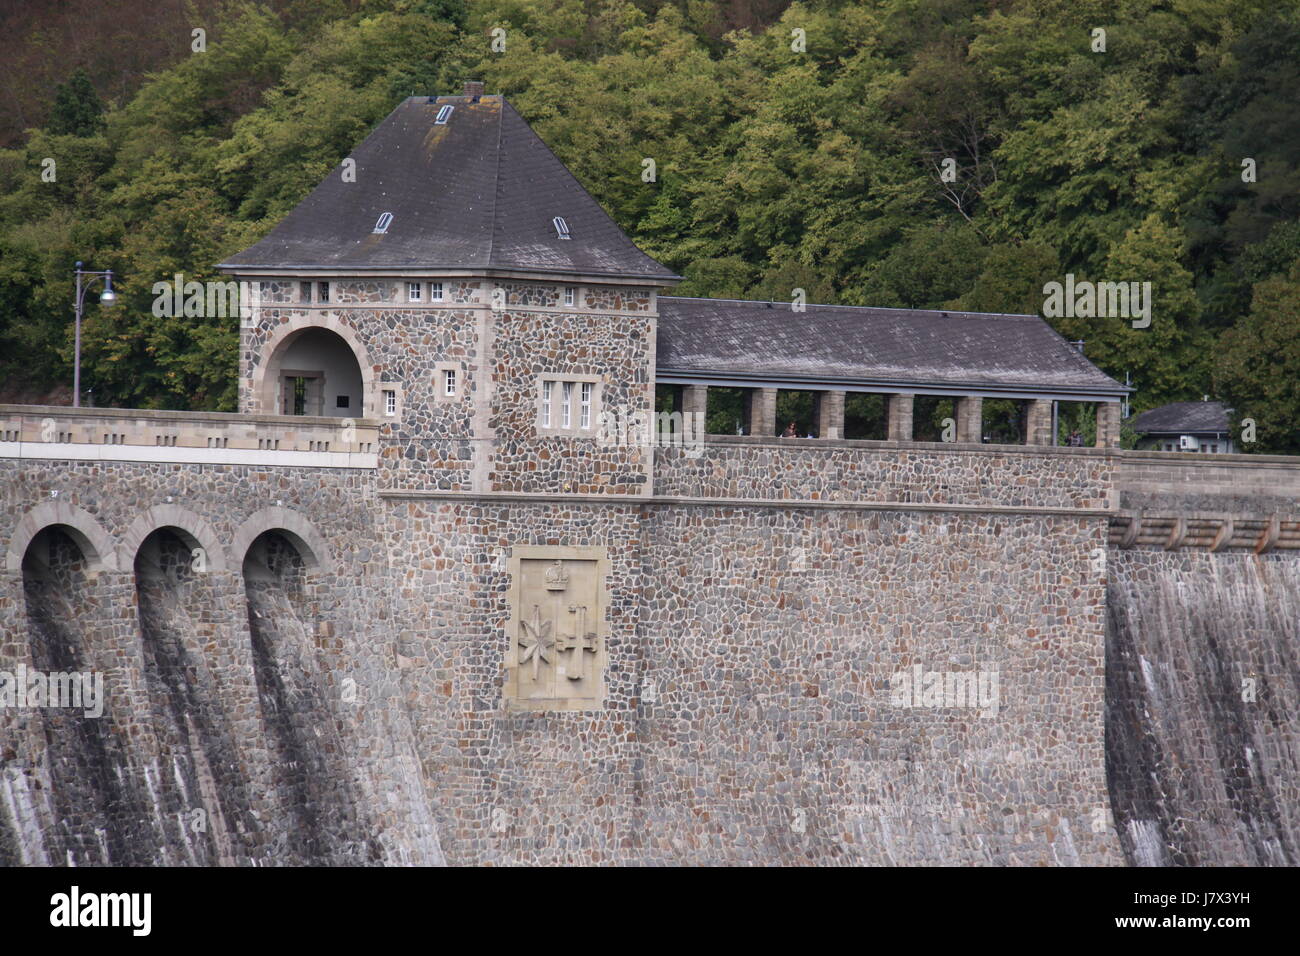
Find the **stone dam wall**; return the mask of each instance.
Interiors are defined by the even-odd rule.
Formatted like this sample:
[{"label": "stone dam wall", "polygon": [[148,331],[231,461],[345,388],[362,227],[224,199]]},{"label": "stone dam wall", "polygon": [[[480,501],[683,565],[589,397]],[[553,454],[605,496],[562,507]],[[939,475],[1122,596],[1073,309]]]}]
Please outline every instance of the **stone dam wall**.
[{"label": "stone dam wall", "polygon": [[[1270,498],[1229,501],[1221,485],[1190,486],[1185,457],[1127,487],[1128,458],[1099,449],[1040,450],[870,442],[713,441],[697,456],[655,448],[652,495],[479,493],[382,482],[371,467],[0,458],[0,670],[96,670],[109,690],[99,721],[45,708],[0,708],[0,864],[260,864],[1047,864],[1294,862],[1295,632],[1294,469],[1274,462]],[[601,708],[523,712],[505,699],[520,554],[603,555]],[[1187,531],[1168,549],[1177,507],[1203,520],[1243,515],[1219,553]],[[1240,678],[1255,676],[1258,705],[1240,702]],[[1146,529],[1124,545],[1128,522],[1140,515]],[[1141,508],[1117,507],[1140,492]]]},{"label": "stone dam wall", "polygon": [[20,862],[93,864],[438,862],[442,859],[391,654],[387,555],[378,550],[373,479],[367,471],[110,462],[0,462],[0,535],[8,552],[0,590],[0,670],[71,670],[103,673],[106,689],[104,715],[97,720],[47,708],[0,708],[0,817],[7,819]]},{"label": "stone dam wall", "polygon": [[1165,455],[1126,453],[1121,471],[1120,517],[1113,523],[1108,567],[1107,688],[1107,772],[1116,825],[1126,860],[1135,865],[1239,866],[1296,865],[1300,860],[1300,534],[1300,461],[1268,456]]}]

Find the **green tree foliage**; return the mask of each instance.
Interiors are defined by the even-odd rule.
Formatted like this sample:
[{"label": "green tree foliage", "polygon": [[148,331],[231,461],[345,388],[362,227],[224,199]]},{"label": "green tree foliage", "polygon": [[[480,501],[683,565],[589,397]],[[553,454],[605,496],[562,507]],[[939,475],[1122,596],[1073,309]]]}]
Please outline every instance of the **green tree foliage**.
[{"label": "green tree foliage", "polygon": [[57,87],[53,106],[47,125],[49,132],[58,135],[90,136],[102,129],[104,108],[85,70],[79,67],[68,80]]},{"label": "green tree foliage", "polygon": [[1276,276],[1263,280],[1254,287],[1252,308],[1245,320],[1224,334],[1214,370],[1217,393],[1234,409],[1231,419],[1234,433],[1240,438],[1240,424],[1244,418],[1255,421],[1256,442],[1244,446],[1246,451],[1269,453],[1295,453],[1300,432],[1300,377],[1296,373],[1300,366],[1300,259],[1285,276]]},{"label": "green tree foliage", "polygon": [[[790,300],[801,288],[810,302],[1025,313],[1042,311],[1046,283],[1065,279],[1151,282],[1155,307],[1147,330],[1116,317],[1049,320],[1114,378],[1134,378],[1136,410],[1208,393],[1257,406],[1278,447],[1300,451],[1297,429],[1282,429],[1283,403],[1230,380],[1269,367],[1279,382],[1300,379],[1294,351],[1264,344],[1287,310],[1261,311],[1282,293],[1300,249],[1300,10],[1256,0],[815,0],[734,4],[703,0],[273,0],[226,0],[209,21],[207,53],[159,55],[157,71],[128,91],[89,74],[112,102],[102,114],[86,74],[64,75],[47,122],[0,155],[0,377],[35,391],[66,379],[69,367],[71,266],[76,259],[120,272],[123,305],[111,312],[88,310],[85,375],[102,403],[226,409],[234,407],[235,320],[154,318],[151,285],[172,277],[215,278],[211,265],[263,235],[405,96],[455,91],[467,77],[505,94],[641,248],[684,276],[679,294]],[[882,403],[864,396],[851,411],[855,434],[878,434]],[[734,432],[740,398],[719,394],[710,427]],[[952,403],[930,403],[917,411],[918,433],[937,430]],[[990,409],[999,434],[1018,427],[1013,408]],[[58,165],[54,182],[41,178],[47,158]],[[496,29],[505,30],[504,52],[489,45]],[[1245,158],[1255,161],[1255,181],[1242,177]]]}]

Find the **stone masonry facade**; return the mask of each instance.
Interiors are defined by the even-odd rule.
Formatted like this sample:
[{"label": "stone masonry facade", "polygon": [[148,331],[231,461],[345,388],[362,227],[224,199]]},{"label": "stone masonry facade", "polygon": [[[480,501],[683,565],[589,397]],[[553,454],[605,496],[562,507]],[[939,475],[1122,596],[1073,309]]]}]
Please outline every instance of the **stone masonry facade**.
[{"label": "stone masonry facade", "polygon": [[[329,303],[266,302],[243,321],[240,409],[267,430],[293,420],[268,407],[278,357],[303,329],[328,329],[357,360],[366,394],[363,416],[334,442],[375,441],[377,457],[341,466],[149,460],[156,450],[112,462],[0,457],[0,548],[6,556],[0,601],[0,671],[74,650],[111,686],[102,750],[136,790],[98,794],[84,824],[59,830],[60,749],[89,746],[37,715],[0,712],[10,749],[0,754],[1,807],[25,863],[63,857],[105,862],[89,833],[109,831],[108,861],[401,863],[1118,864],[1125,858],[1111,820],[1104,745],[1107,548],[1116,526],[1123,458],[1116,450],[709,436],[701,453],[601,439],[593,416],[650,409],[654,400],[655,298],[648,288],[491,277],[423,277],[444,283],[441,301],[406,304],[400,279],[335,280]],[[173,813],[201,805],[219,820],[197,844],[149,809],[162,803]],[[572,421],[544,420],[544,395],[571,396]],[[530,707],[520,689],[522,674],[548,686],[547,706]],[[165,770],[184,786],[149,799]],[[912,412],[902,400],[890,404],[891,430]]]}]

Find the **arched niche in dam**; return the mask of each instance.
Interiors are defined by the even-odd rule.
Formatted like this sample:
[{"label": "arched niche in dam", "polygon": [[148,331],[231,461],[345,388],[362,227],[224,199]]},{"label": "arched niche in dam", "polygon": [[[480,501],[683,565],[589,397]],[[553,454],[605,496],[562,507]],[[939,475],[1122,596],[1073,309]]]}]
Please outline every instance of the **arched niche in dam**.
[{"label": "arched niche in dam", "polygon": [[76,865],[130,865],[150,862],[142,799],[133,786],[127,760],[109,727],[109,688],[95,656],[97,641],[107,639],[113,616],[106,613],[92,573],[99,561],[85,551],[86,533],[69,525],[53,524],[40,529],[28,541],[21,560],[29,656],[22,664],[21,681],[25,710],[39,715],[39,732],[11,743],[24,752],[14,754],[41,785],[17,795],[12,788],[27,781],[5,780],[7,805],[25,807],[32,822],[43,818],[41,847],[26,846],[24,856],[40,855],[46,862]]},{"label": "arched niche in dam", "polygon": [[254,371],[254,388],[263,411],[273,414],[350,418],[374,416],[373,372],[359,339],[337,319],[321,316],[289,323],[277,337],[267,343],[264,362]]},{"label": "arched niche in dam", "polygon": [[320,558],[306,549],[303,537],[286,529],[262,531],[247,547],[243,567],[254,666],[262,712],[271,745],[277,797],[287,816],[285,862],[355,864],[379,860],[379,846],[363,835],[373,831],[362,818],[363,811],[347,762],[348,748],[340,730],[343,708],[354,706],[356,687],[330,673],[315,640],[320,623],[313,609],[311,577]]},{"label": "arched niche in dam", "polygon": [[144,771],[165,836],[162,853],[169,864],[232,865],[245,853],[238,834],[253,834],[256,823],[250,819],[250,798],[239,747],[227,713],[218,672],[221,668],[234,669],[223,648],[233,637],[221,624],[230,595],[223,593],[208,562],[207,551],[191,533],[175,526],[156,529],[143,538],[133,559],[145,680],[158,747],[157,760]]}]

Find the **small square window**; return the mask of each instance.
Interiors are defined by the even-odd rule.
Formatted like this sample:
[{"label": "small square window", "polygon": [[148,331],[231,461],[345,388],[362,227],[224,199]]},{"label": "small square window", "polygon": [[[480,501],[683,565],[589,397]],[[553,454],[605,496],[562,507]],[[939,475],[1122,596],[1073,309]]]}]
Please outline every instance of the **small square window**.
[{"label": "small square window", "polygon": [[572,306],[575,302],[575,287],[565,287],[563,291],[563,304],[567,306]]},{"label": "small square window", "polygon": [[326,281],[321,282],[317,282],[317,301],[323,303],[330,301],[330,283]]},{"label": "small square window", "polygon": [[392,390],[384,390],[385,410],[386,416],[395,416],[396,412],[396,391]]},{"label": "small square window", "polygon": [[423,291],[422,283],[418,282],[408,282],[408,302],[417,302],[422,301]]},{"label": "small square window", "polygon": [[431,301],[442,301],[444,297],[442,282],[430,282],[430,297]]},{"label": "small square window", "polygon": [[350,404],[350,396],[344,395],[340,395],[336,397],[336,408],[349,408]]},{"label": "small square window", "polygon": [[444,389],[443,394],[448,397],[454,397],[456,394],[456,371],[453,369],[445,369],[443,372],[443,383]]}]

